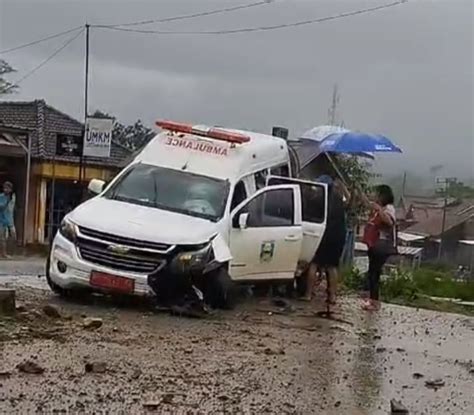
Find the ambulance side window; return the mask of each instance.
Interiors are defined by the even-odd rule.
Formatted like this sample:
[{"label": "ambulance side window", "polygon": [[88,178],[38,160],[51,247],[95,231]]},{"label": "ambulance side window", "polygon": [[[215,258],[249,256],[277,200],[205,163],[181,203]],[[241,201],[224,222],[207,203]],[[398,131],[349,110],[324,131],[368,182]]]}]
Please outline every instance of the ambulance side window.
[{"label": "ambulance side window", "polygon": [[259,190],[266,186],[266,179],[268,175],[268,169],[265,169],[256,173],[255,174],[255,178],[256,190]]},{"label": "ambulance side window", "polygon": [[250,228],[286,226],[294,226],[294,208],[293,191],[288,189],[277,189],[270,190],[257,196],[253,199],[245,206],[241,210],[236,216],[237,217],[244,212],[249,214],[247,226]]},{"label": "ambulance side window", "polygon": [[231,203],[231,207],[230,209],[231,211],[247,198],[247,194],[244,183],[243,181],[239,181],[236,185],[234,189],[234,191]]},{"label": "ambulance side window", "polygon": [[271,168],[271,175],[285,177],[289,177],[289,167],[287,164]]}]

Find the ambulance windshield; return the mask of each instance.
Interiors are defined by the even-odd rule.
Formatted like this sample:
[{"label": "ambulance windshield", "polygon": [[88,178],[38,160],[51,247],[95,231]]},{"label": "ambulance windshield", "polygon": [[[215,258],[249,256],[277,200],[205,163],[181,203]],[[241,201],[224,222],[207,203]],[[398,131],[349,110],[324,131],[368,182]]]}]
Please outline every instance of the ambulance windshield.
[{"label": "ambulance windshield", "polygon": [[122,176],[106,193],[104,197],[111,199],[144,206],[154,207],[160,209],[203,218],[213,221],[217,221],[223,216],[229,190],[229,183],[226,181],[182,171],[175,170],[143,164],[137,164]]}]

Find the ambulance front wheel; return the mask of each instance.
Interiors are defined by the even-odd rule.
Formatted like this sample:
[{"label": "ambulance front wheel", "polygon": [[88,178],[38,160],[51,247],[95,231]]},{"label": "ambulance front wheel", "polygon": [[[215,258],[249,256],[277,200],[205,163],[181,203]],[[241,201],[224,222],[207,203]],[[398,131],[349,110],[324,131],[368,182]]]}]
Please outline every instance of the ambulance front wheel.
[{"label": "ambulance front wheel", "polygon": [[225,267],[221,267],[208,275],[207,288],[205,294],[206,302],[213,308],[227,309],[229,310],[235,307],[237,299],[237,289],[228,272]]}]

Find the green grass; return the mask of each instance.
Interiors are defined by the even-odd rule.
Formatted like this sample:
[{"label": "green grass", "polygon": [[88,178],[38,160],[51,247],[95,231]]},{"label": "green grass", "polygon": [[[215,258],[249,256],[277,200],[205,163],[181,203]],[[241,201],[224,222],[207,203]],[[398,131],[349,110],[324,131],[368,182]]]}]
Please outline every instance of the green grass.
[{"label": "green grass", "polygon": [[[416,307],[474,315],[474,307],[461,306],[450,301],[437,301],[431,300],[427,297],[437,297],[453,299],[459,299],[465,301],[474,301],[474,281],[456,281],[453,277],[452,272],[444,266],[434,266],[430,265],[414,270],[399,269],[392,272],[389,277],[381,281],[381,294],[383,301]],[[359,273],[356,269],[342,271],[342,284],[345,289],[349,291],[360,291],[366,286],[366,275]]]}]

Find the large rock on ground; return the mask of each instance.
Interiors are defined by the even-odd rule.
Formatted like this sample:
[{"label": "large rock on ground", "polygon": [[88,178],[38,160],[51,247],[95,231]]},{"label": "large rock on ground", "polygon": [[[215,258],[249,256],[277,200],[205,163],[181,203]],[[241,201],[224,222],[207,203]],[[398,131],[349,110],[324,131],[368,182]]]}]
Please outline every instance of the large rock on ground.
[{"label": "large rock on ground", "polygon": [[15,295],[15,290],[11,289],[8,289],[0,288],[0,315],[10,315],[14,314],[16,310]]}]

